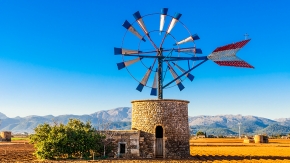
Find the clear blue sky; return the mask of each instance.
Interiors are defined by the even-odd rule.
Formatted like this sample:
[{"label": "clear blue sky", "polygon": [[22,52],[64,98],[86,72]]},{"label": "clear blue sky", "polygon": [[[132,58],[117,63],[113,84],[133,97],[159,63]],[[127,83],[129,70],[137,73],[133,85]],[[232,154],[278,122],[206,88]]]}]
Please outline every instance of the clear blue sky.
[{"label": "clear blue sky", "polygon": [[[237,54],[256,68],[249,69],[226,67],[221,67],[209,61],[193,71],[195,78],[194,82],[187,81],[183,83],[186,88],[181,92],[175,87],[164,91],[164,98],[189,100],[189,116],[203,115],[236,114],[261,116],[273,119],[290,117],[290,48],[289,44],[290,32],[290,12],[289,8],[290,2],[286,0],[274,1],[267,0],[221,1],[196,0],[180,1],[155,1],[151,0],[143,1],[74,1],[68,0],[36,1],[0,1],[0,111],[9,117],[35,115],[88,114],[101,110],[105,110],[123,106],[131,106],[131,100],[155,98],[149,95],[151,89],[145,88],[142,93],[135,90],[138,83],[124,70],[117,71],[116,63],[121,61],[121,58],[113,55],[113,48],[120,46],[125,30],[121,25],[126,19],[131,22],[134,20],[132,14],[139,10],[142,15],[159,12],[162,7],[168,7],[170,16],[179,11],[183,14],[180,20],[187,26],[192,33],[197,33],[201,39],[196,42],[198,47],[202,48],[204,55],[209,55],[216,47],[245,39],[243,34],[248,33],[252,40]],[[157,30],[160,24],[155,24]],[[144,23],[152,24],[148,21]]]}]

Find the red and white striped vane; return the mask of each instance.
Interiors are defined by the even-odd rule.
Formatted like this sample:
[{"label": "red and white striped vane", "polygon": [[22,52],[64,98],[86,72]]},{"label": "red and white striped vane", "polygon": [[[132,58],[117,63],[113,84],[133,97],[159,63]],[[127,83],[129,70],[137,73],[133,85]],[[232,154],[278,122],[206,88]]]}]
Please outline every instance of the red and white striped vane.
[{"label": "red and white striped vane", "polygon": [[231,44],[230,44],[216,48],[208,57],[208,58],[216,63],[221,66],[230,66],[239,67],[250,68],[254,68],[254,67],[243,60],[237,57],[236,54],[239,50],[245,46],[250,40],[251,39],[246,39],[248,40],[245,40]]}]

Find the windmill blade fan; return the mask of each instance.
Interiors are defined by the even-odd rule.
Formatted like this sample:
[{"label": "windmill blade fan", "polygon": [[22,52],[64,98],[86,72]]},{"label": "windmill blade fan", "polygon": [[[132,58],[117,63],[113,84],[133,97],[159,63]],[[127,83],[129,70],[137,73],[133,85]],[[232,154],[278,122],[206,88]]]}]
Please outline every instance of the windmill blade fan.
[{"label": "windmill blade fan", "polygon": [[143,41],[145,42],[146,41],[136,29],[126,20],[123,24],[123,28],[124,27],[128,30],[133,34]]},{"label": "windmill blade fan", "polygon": [[194,41],[200,39],[198,35],[196,34],[194,35],[192,35],[183,40],[180,41],[174,44],[175,45],[173,46],[178,45],[185,43]]},{"label": "windmill blade fan", "polygon": [[169,68],[170,73],[171,73],[173,78],[178,80],[175,81],[178,86],[179,90],[181,91],[185,88],[181,82],[180,79],[177,79],[178,77],[177,73],[175,71],[171,65],[167,62],[166,62]]},{"label": "windmill blade fan", "polygon": [[[163,89],[177,86],[181,92],[186,87],[181,83],[188,79],[193,82],[195,76],[192,75],[191,71],[203,64],[208,60],[211,60],[221,66],[229,66],[251,68],[255,68],[235,55],[235,54],[251,40],[249,39],[216,48],[212,53],[207,56],[202,56],[202,49],[196,47],[195,42],[201,38],[196,34],[191,34],[187,27],[180,20],[182,14],[176,12],[174,16],[168,15],[168,8],[162,8],[160,13],[149,14],[142,16],[139,11],[135,12],[133,16],[136,20],[130,24],[126,19],[122,26],[127,30],[123,38],[121,47],[114,47],[114,55],[121,56],[123,61],[116,64],[119,70],[120,70],[125,68],[129,73],[138,83],[136,90],[142,92],[145,86],[151,88],[150,95],[154,96],[158,95],[158,99],[163,99]],[[159,26],[152,23],[157,17],[160,18]],[[177,37],[174,36],[175,32],[180,32]],[[136,28],[143,31],[144,32],[139,33]],[[167,21],[167,29],[164,29],[164,27]],[[155,46],[157,42],[160,46]],[[167,75],[168,70],[171,75]],[[153,19],[148,19],[153,17],[157,16]],[[177,40],[176,37],[181,38]],[[178,69],[177,72],[174,70]]]},{"label": "windmill blade fan", "polygon": [[149,68],[145,74],[142,80],[139,84],[136,89],[137,90],[141,92],[142,92],[143,88],[147,83],[149,78],[152,71],[151,67],[149,67]]}]

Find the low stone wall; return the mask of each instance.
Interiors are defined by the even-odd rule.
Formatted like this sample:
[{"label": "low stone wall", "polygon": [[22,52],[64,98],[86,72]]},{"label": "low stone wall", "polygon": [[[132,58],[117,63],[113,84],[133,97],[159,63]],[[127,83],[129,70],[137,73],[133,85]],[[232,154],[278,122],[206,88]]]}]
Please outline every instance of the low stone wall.
[{"label": "low stone wall", "polygon": [[[109,157],[120,158],[139,158],[140,155],[139,150],[139,145],[140,131],[136,130],[110,130],[106,131],[101,132],[104,133],[106,136],[108,147],[109,145],[112,149],[111,154],[110,152]],[[121,146],[122,143],[124,148],[125,146],[125,150],[124,153],[122,153],[121,148],[122,144]]]}]

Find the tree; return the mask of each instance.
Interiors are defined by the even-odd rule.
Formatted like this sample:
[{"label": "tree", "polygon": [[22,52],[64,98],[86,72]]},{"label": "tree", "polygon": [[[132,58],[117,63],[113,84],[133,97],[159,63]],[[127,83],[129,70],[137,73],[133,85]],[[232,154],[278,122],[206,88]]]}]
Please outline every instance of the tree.
[{"label": "tree", "polygon": [[35,155],[40,159],[48,159],[69,158],[86,158],[86,159],[90,156],[92,152],[95,153],[101,154],[103,149],[102,141],[105,137],[97,133],[88,120],[86,123],[84,123],[77,119],[70,119],[67,125],[54,123],[54,125],[50,125],[46,123],[39,125],[35,128],[35,134],[30,136],[30,143],[33,143],[36,149]]},{"label": "tree", "polygon": [[205,135],[204,132],[200,131],[198,131],[196,135],[197,136],[201,135]]}]

